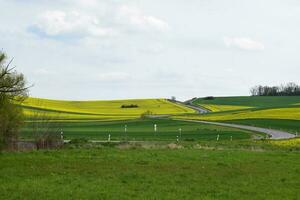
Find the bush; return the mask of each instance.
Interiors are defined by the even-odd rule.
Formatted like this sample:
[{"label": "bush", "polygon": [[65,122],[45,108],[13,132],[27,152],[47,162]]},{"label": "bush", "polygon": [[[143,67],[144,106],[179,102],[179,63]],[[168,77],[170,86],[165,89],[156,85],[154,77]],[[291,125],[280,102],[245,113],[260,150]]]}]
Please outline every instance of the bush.
[{"label": "bush", "polygon": [[212,100],[216,99],[212,96],[207,96],[209,97],[205,97],[202,99],[207,100]]},{"label": "bush", "polygon": [[0,149],[1,151],[1,148],[6,148],[13,149],[14,145],[18,138],[18,134],[19,130],[23,123],[23,114],[21,108],[11,102],[11,101],[7,99],[3,99],[1,100],[0,101]]},{"label": "bush", "polygon": [[79,144],[83,144],[88,143],[88,140],[85,138],[75,138],[77,139],[72,139],[70,142],[70,144],[74,144],[78,145]]},{"label": "bush", "polygon": [[145,112],[141,114],[141,118],[144,119],[154,114],[152,112],[148,110],[148,111]]}]

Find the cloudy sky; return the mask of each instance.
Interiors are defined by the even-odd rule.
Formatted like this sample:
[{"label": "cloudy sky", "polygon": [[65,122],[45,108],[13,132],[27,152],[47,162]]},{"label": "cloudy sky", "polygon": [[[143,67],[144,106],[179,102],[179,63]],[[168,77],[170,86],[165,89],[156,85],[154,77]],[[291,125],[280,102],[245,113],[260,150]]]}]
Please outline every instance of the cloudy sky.
[{"label": "cloudy sky", "polygon": [[32,96],[56,99],[114,99],[168,97],[175,96],[180,99],[186,99],[197,96],[209,96],[248,95],[250,87],[259,84],[279,84],[299,80],[300,68],[300,4],[298,0],[139,0],[0,0],[0,48],[13,58],[18,71],[25,74],[29,83],[34,85],[30,92]]}]

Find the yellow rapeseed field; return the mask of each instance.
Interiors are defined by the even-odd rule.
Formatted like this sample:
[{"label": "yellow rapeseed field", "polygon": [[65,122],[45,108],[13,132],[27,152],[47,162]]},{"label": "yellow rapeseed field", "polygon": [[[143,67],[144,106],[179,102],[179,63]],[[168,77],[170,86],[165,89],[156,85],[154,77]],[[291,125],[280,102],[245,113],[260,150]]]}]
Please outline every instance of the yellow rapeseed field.
[{"label": "yellow rapeseed field", "polygon": [[[144,113],[148,111],[156,115],[169,115],[190,113],[194,113],[194,110],[174,103],[172,103],[165,99],[141,99],[123,100],[101,101],[72,101],[54,100],[35,98],[28,98],[22,105],[24,108],[24,112],[27,117],[34,117],[38,114],[39,116],[46,115],[51,117],[55,119],[66,120],[114,120],[133,119],[138,118]],[[121,108],[122,105],[136,105],[139,107],[133,108]]]},{"label": "yellow rapeseed field", "polygon": [[300,147],[300,138],[296,138],[292,139],[286,140],[281,140],[275,141],[277,140],[271,141],[270,142],[270,143],[277,146],[288,147]]},{"label": "yellow rapeseed field", "polygon": [[200,106],[205,108],[213,112],[229,111],[234,110],[240,110],[252,108],[254,107],[243,106],[227,105],[223,105],[207,104],[200,104]]},{"label": "yellow rapeseed field", "polygon": [[198,120],[219,121],[230,120],[251,119],[281,119],[296,120],[300,120],[300,107],[294,107],[292,108],[276,108],[272,109],[256,110],[252,111],[254,110],[235,111],[227,113],[215,113],[204,115],[190,115],[178,116],[174,118],[183,119],[194,119]]}]

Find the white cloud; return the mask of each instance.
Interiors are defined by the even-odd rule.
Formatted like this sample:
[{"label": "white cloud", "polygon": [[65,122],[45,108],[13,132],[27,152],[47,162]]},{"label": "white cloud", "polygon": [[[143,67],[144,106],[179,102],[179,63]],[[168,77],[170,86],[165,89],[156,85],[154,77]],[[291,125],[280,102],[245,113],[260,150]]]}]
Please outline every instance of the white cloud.
[{"label": "white cloud", "polygon": [[248,50],[253,51],[257,50],[260,51],[265,49],[265,47],[262,43],[249,38],[239,37],[224,37],[224,42],[227,47],[235,47],[244,50]]},{"label": "white cloud", "polygon": [[[75,36],[80,38],[85,37],[98,37],[115,36],[125,32],[128,30],[133,31],[151,31],[153,30],[161,32],[168,30],[169,26],[166,22],[156,17],[150,15],[146,15],[140,10],[136,8],[127,6],[113,6],[109,12],[105,11],[102,11],[93,15],[89,14],[90,13],[76,10],[69,11],[61,10],[51,10],[40,14],[36,23],[32,27],[31,31],[37,34],[45,35],[50,37],[61,36]],[[92,0],[86,1],[80,0],[76,0],[82,7],[95,5],[98,1]]]},{"label": "white cloud", "polygon": [[82,6],[96,6],[97,4],[97,0],[77,0],[78,4]]},{"label": "white cloud", "polygon": [[140,30],[154,29],[160,31],[165,31],[169,29],[169,25],[164,21],[163,20],[153,16],[143,14],[142,11],[136,8],[124,5],[118,8],[117,18],[120,23],[131,25],[133,28],[142,29]]},{"label": "white cloud", "polygon": [[36,70],[35,69],[34,74],[39,75],[50,75],[54,73],[52,72],[47,69],[44,68],[40,68]]},{"label": "white cloud", "polygon": [[48,11],[44,13],[40,16],[38,21],[35,27],[49,36],[53,36],[73,34],[80,36],[105,36],[112,35],[113,31],[108,28],[101,27],[97,18],[87,15],[82,14],[76,11],[64,12],[66,11],[55,10],[57,11]]},{"label": "white cloud", "polygon": [[108,72],[106,73],[102,73],[98,75],[97,75],[96,79],[99,81],[124,81],[130,79],[131,77],[128,73],[120,72]]}]

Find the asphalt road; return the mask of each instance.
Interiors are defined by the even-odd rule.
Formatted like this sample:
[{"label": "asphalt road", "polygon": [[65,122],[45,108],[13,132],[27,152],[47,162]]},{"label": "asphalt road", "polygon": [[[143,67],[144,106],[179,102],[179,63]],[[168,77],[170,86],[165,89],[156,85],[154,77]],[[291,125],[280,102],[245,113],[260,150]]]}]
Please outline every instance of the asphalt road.
[{"label": "asphalt road", "polygon": [[212,122],[195,120],[179,120],[182,121],[198,122],[200,123],[216,125],[222,126],[235,128],[247,130],[263,133],[264,133],[270,136],[271,138],[269,139],[285,139],[294,138],[295,136],[296,135],[283,131],[282,131],[271,129],[256,127],[244,125],[233,124],[216,122]]}]

